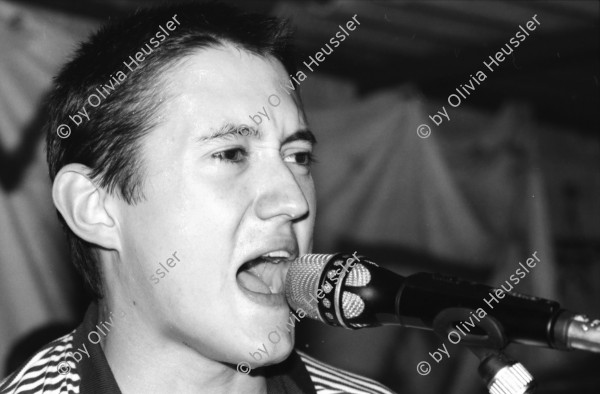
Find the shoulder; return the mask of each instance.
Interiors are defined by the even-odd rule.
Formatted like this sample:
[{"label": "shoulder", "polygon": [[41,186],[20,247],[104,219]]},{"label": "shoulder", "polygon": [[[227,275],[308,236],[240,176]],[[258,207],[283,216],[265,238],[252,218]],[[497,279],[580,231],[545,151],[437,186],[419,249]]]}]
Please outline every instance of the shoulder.
[{"label": "shoulder", "polygon": [[339,394],[343,393],[362,394],[395,394],[393,391],[373,380],[361,376],[332,366],[322,362],[299,351],[296,351],[304,363],[312,381],[318,394]]},{"label": "shoulder", "polygon": [[6,378],[0,382],[0,393],[4,394],[35,393],[78,394],[80,378],[76,372],[72,354],[72,348],[73,332],[53,341],[42,348],[23,365]]}]

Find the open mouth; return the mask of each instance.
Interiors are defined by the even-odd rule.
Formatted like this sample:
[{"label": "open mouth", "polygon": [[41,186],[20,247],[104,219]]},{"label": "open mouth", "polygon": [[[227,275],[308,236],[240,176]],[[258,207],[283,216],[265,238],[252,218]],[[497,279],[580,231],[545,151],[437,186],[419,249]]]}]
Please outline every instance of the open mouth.
[{"label": "open mouth", "polygon": [[239,285],[250,292],[264,294],[283,294],[285,279],[284,264],[289,264],[291,261],[288,252],[272,252],[249,261],[242,265],[237,272],[237,280]]}]

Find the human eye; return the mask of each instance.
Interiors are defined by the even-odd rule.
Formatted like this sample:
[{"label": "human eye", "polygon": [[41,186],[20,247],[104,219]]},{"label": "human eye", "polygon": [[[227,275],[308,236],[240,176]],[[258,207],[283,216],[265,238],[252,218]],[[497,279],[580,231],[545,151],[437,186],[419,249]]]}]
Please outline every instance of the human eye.
[{"label": "human eye", "polygon": [[234,164],[242,162],[247,158],[248,152],[243,148],[231,148],[229,149],[223,150],[212,154],[212,157],[216,159],[227,163]]},{"label": "human eye", "polygon": [[289,162],[305,167],[310,168],[313,163],[315,163],[315,158],[314,154],[310,151],[298,151],[300,152],[295,152],[286,156],[284,159],[285,162]]}]

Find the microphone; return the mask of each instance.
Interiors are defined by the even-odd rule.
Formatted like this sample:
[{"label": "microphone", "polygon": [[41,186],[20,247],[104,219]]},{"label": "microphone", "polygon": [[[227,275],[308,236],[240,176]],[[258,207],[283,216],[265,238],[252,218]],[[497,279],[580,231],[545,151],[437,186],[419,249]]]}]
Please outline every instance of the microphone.
[{"label": "microphone", "polygon": [[576,349],[600,352],[600,320],[591,321],[587,317],[562,309],[557,302],[516,293],[435,273],[418,273],[405,277],[383,268],[356,253],[352,254],[308,254],[297,259],[291,264],[286,279],[286,297],[289,304],[301,317],[305,315],[329,325],[355,329],[391,324],[434,331],[440,335],[447,334],[450,340],[453,332],[465,345],[504,347],[508,342],[562,349]]}]

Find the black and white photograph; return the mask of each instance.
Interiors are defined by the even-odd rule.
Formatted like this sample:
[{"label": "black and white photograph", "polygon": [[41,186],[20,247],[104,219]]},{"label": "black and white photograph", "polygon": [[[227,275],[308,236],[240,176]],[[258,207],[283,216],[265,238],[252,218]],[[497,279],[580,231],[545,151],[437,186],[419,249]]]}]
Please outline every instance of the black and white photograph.
[{"label": "black and white photograph", "polygon": [[570,394],[600,394],[600,0],[0,0],[0,394]]}]

